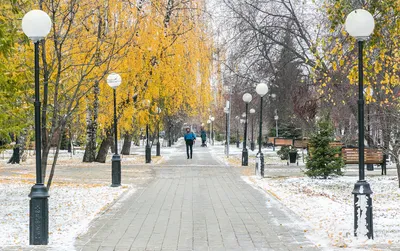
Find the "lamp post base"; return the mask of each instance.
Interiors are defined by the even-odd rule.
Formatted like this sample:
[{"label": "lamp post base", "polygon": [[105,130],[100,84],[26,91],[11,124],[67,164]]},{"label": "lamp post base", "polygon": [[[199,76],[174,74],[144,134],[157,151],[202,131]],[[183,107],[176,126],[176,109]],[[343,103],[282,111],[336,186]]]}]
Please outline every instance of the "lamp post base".
[{"label": "lamp post base", "polygon": [[158,141],[156,145],[156,156],[161,156],[160,151],[160,142]]},{"label": "lamp post base", "polygon": [[264,157],[262,152],[258,152],[260,153],[257,153],[256,158],[257,159],[256,162],[255,170],[255,174],[263,178],[264,178]]},{"label": "lamp post base", "polygon": [[111,187],[117,187],[121,186],[121,160],[120,155],[116,154],[115,153],[112,157],[112,183]]},{"label": "lamp post base", "polygon": [[362,237],[365,236],[369,239],[373,239],[373,220],[372,201],[371,194],[373,193],[368,182],[363,180],[358,180],[355,185],[352,194],[354,194],[354,236]]},{"label": "lamp post base", "polygon": [[30,200],[30,204],[29,208],[30,212],[30,221],[29,230],[30,234],[29,245],[47,245],[48,243],[48,198],[49,196],[47,188],[44,184],[35,184],[31,189],[31,193],[29,194]]},{"label": "lamp post base", "polygon": [[254,151],[255,149],[255,142],[252,141],[250,144],[251,151]]},{"label": "lamp post base", "polygon": [[146,145],[145,154],[145,163],[150,163],[151,161],[151,149],[150,145]]},{"label": "lamp post base", "polygon": [[242,166],[248,166],[248,152],[247,148],[244,148],[242,152]]}]

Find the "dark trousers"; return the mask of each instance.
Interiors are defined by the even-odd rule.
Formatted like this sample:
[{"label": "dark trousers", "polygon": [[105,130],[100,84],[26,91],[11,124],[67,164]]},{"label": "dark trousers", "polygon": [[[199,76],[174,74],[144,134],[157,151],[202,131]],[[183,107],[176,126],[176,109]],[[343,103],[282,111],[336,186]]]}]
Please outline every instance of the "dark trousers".
[{"label": "dark trousers", "polygon": [[[192,158],[193,148],[193,140],[187,140],[186,142],[186,146],[187,158]],[[190,152],[190,156],[189,154]]]}]

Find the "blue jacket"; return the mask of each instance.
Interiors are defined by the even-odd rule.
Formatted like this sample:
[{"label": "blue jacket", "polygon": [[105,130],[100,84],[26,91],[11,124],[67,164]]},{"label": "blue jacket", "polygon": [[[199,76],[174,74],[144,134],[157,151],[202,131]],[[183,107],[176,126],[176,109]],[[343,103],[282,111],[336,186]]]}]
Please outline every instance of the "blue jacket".
[{"label": "blue jacket", "polygon": [[186,133],[184,136],[185,141],[190,140],[195,140],[196,139],[196,135],[192,132],[188,132],[190,133]]}]

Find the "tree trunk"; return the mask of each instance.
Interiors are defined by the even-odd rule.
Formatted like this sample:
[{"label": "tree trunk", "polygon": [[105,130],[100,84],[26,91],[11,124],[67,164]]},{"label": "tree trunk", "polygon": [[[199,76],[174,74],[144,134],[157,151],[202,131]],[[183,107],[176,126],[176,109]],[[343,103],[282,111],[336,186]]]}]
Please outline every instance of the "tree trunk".
[{"label": "tree trunk", "polygon": [[91,162],[95,161],[96,149],[96,141],[95,134],[93,128],[93,124],[91,121],[87,126],[87,141],[85,149],[84,157],[83,158],[83,162]]},{"label": "tree trunk", "polygon": [[99,105],[98,96],[100,91],[99,87],[99,83],[96,79],[94,89],[94,99],[93,110],[88,107],[87,122],[87,141],[85,149],[84,157],[83,158],[83,162],[93,162],[95,161],[96,153],[96,146],[97,132],[98,124],[97,126],[98,110]]},{"label": "tree trunk", "polygon": [[[52,166],[48,179],[47,185],[47,189],[50,190],[50,189],[54,175],[55,171],[55,169],[58,158],[60,147],[61,147],[62,137],[60,136],[58,139],[57,145],[56,148],[56,152],[54,156]],[[62,125],[60,131],[60,135],[63,135],[63,134],[65,130],[65,123],[63,120]]]},{"label": "tree trunk", "polygon": [[111,129],[108,129],[106,132],[106,137],[102,142],[100,146],[99,151],[95,160],[97,162],[101,163],[105,163],[107,157],[108,151],[113,142],[113,134]]},{"label": "tree trunk", "polygon": [[14,148],[13,149],[13,153],[11,157],[7,163],[10,164],[17,164],[15,163],[19,164],[20,162],[20,148],[19,144],[16,144]]},{"label": "tree trunk", "polygon": [[129,155],[130,153],[131,146],[132,140],[132,134],[128,133],[125,133],[124,136],[124,141],[122,149],[121,154],[125,155]]},{"label": "tree trunk", "polygon": [[400,161],[397,161],[397,157],[396,159],[396,165],[397,171],[398,181],[398,185],[400,189]]}]

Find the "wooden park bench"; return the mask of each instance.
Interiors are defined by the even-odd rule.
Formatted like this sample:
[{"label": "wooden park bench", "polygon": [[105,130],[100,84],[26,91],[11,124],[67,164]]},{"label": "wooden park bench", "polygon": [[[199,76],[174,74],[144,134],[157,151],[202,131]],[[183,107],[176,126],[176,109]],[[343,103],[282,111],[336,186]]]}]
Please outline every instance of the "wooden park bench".
[{"label": "wooden park bench", "polygon": [[306,149],[309,143],[309,139],[294,139],[293,143],[293,147],[295,148]]},{"label": "wooden park bench", "polygon": [[[386,175],[386,155],[384,154],[382,149],[372,148],[365,148],[364,151],[364,163],[367,164],[377,164],[381,165],[382,173],[382,175]],[[358,148],[342,148],[342,157],[346,165],[347,164],[358,164],[359,162],[359,153]]]},{"label": "wooden park bench", "polygon": [[274,138],[274,146],[292,146],[293,144],[293,139],[289,138]]},{"label": "wooden park bench", "polygon": [[267,144],[268,147],[272,147],[271,146],[273,147],[274,145],[274,141],[275,137],[268,137]]}]

